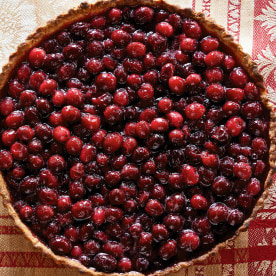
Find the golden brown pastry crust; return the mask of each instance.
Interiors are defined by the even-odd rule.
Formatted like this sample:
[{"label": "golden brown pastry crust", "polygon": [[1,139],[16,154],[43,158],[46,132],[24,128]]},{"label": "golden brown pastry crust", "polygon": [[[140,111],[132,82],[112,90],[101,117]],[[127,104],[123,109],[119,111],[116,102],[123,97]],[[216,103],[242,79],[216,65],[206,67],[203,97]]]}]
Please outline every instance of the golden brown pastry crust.
[{"label": "golden brown pastry crust", "polygon": [[[270,129],[269,134],[271,143],[269,153],[270,170],[266,179],[263,193],[257,202],[253,210],[251,215],[236,232],[234,236],[226,241],[219,244],[209,252],[197,258],[190,261],[178,263],[161,271],[157,271],[149,275],[159,276],[178,271],[182,268],[188,267],[205,260],[210,256],[217,254],[218,250],[225,247],[242,232],[246,231],[250,222],[255,218],[258,211],[263,208],[264,201],[268,195],[268,189],[272,183],[272,177],[276,170],[276,115],[273,111],[274,105],[268,101],[267,92],[263,84],[263,78],[259,72],[256,64],[248,54],[244,53],[241,45],[237,44],[232,36],[227,33],[224,27],[217,25],[213,19],[205,17],[203,13],[195,12],[191,9],[181,9],[180,7],[171,5],[161,0],[118,0],[116,1],[100,1],[94,4],[81,3],[79,7],[72,9],[66,14],[58,16],[55,20],[49,21],[45,27],[38,28],[35,33],[29,36],[24,43],[18,46],[17,51],[10,56],[8,64],[4,66],[0,78],[0,92],[11,77],[16,67],[23,59],[28,51],[33,47],[40,44],[45,38],[64,28],[72,23],[100,13],[112,7],[147,5],[153,7],[163,8],[172,12],[176,12],[185,17],[191,18],[197,21],[206,31],[219,39],[221,43],[231,50],[236,59],[248,74],[251,81],[255,83],[259,89],[261,94],[261,100],[264,105],[270,112]],[[0,193],[3,198],[3,203],[6,207],[10,216],[14,219],[15,225],[21,229],[27,239],[31,241],[35,248],[38,248],[57,263],[62,264],[94,276],[102,276],[106,275],[115,276],[121,276],[121,273],[111,273],[109,274],[95,271],[95,269],[89,269],[78,262],[69,258],[56,255],[34,235],[30,230],[21,220],[12,205],[10,195],[1,173],[0,174]],[[130,272],[123,274],[126,276],[135,275],[145,275],[138,272]]]}]

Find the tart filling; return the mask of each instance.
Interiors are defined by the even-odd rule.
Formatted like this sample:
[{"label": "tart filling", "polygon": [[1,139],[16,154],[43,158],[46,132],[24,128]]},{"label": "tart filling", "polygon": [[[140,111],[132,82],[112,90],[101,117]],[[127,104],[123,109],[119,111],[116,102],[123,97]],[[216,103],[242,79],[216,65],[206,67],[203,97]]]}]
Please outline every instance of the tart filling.
[{"label": "tart filling", "polygon": [[218,244],[233,236],[238,228],[250,215],[264,189],[264,183],[269,171],[268,151],[270,146],[269,135],[269,112],[260,99],[260,87],[231,50],[213,34],[195,20],[159,7],[138,6],[110,8],[99,14],[71,24],[47,38],[27,53],[2,91],[0,106],[1,122],[1,136],[0,167],[9,190],[13,206],[21,219],[39,239],[56,254],[77,260],[84,266],[105,272],[123,272],[136,271],[146,273],[164,269],[177,263],[189,261],[208,252]]}]

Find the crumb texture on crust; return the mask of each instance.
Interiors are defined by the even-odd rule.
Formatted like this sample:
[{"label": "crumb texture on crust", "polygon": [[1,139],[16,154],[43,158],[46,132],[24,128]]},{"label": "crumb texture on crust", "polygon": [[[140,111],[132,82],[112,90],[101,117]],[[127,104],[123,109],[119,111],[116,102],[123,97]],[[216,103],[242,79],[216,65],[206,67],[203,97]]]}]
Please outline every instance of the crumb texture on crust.
[{"label": "crumb texture on crust", "polygon": [[[172,272],[177,272],[183,267],[187,267],[204,260],[210,255],[214,254],[220,249],[226,246],[229,242],[237,237],[242,232],[246,231],[249,225],[249,222],[255,218],[258,211],[263,207],[264,201],[268,194],[268,189],[272,183],[272,177],[276,170],[276,115],[273,111],[273,105],[269,102],[265,88],[263,84],[263,79],[258,70],[257,66],[248,54],[244,53],[242,47],[234,41],[233,37],[227,33],[224,27],[217,25],[213,19],[205,17],[203,13],[199,13],[195,12],[190,9],[181,9],[177,6],[173,6],[161,0],[148,0],[144,1],[140,0],[136,1],[132,0],[120,0],[118,1],[99,1],[94,4],[82,3],[78,8],[72,9],[66,14],[60,15],[55,20],[49,21],[45,27],[38,28],[35,33],[29,36],[24,43],[18,46],[16,53],[12,54],[9,59],[9,63],[3,67],[3,72],[0,76],[0,91],[4,87],[18,64],[22,61],[27,51],[33,47],[40,44],[43,39],[61,29],[74,22],[101,12],[112,7],[129,5],[127,6],[145,5],[167,9],[172,12],[176,11],[184,17],[188,17],[194,19],[209,32],[216,37],[227,47],[231,49],[237,59],[258,87],[261,93],[261,99],[263,103],[270,112],[270,129],[269,134],[271,142],[269,153],[269,160],[271,168],[268,174],[263,194],[259,199],[250,216],[237,231],[235,235],[227,241],[217,245],[212,251],[191,261],[179,263],[162,271],[157,271],[151,275],[165,275]],[[77,268],[79,271],[87,273],[91,275],[100,276],[106,275],[106,273],[96,271],[85,267],[78,262],[65,257],[57,256],[46,246],[35,237],[26,225],[22,222],[12,205],[10,195],[2,175],[0,175],[0,194],[2,195],[4,204],[8,210],[9,214],[14,220],[16,225],[22,230],[26,237],[33,243],[34,247],[41,249],[43,253],[53,258],[57,263],[66,265],[73,268]],[[132,272],[125,275],[144,275],[144,274],[136,272]],[[111,273],[110,276],[118,276],[123,274]]]}]

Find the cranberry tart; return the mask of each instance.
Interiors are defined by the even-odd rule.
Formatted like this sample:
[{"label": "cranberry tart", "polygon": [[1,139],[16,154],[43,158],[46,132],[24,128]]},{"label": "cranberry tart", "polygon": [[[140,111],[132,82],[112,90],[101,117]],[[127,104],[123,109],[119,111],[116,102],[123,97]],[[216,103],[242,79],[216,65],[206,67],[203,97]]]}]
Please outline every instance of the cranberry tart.
[{"label": "cranberry tart", "polygon": [[206,258],[248,227],[249,222],[261,208],[274,172],[274,148],[275,116],[268,101],[262,78],[251,59],[224,29],[202,14],[172,6],[161,1],[124,1],[85,3],[52,21],[29,37],[10,58],[0,77],[1,100],[0,105],[0,146],[1,192],[4,202],[17,225],[34,244],[57,261],[93,275],[108,273],[137,273],[162,275]]}]

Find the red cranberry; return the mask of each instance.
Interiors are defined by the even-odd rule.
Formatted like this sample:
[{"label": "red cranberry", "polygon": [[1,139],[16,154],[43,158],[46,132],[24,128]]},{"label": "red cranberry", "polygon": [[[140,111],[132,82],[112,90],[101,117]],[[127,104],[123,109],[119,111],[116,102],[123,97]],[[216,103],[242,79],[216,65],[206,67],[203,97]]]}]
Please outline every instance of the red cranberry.
[{"label": "red cranberry", "polygon": [[251,168],[249,164],[247,163],[241,162],[234,164],[233,171],[234,173],[238,178],[243,179],[245,180],[250,178],[251,174]]},{"label": "red cranberry", "polygon": [[90,114],[86,114],[82,117],[81,121],[82,125],[87,129],[90,131],[94,132],[98,130],[100,126],[101,122],[99,117],[95,115]]},{"label": "red cranberry", "polygon": [[205,197],[201,195],[195,194],[197,195],[193,195],[191,199],[191,205],[194,209],[201,210],[206,208],[207,206],[207,201]]},{"label": "red cranberry", "polygon": [[208,66],[212,67],[221,66],[225,56],[224,55],[222,52],[218,51],[211,51],[213,52],[209,52],[205,57],[205,64]]},{"label": "red cranberry", "polygon": [[72,205],[71,200],[69,196],[63,196],[59,197],[59,198],[57,202],[57,207],[59,211],[63,213],[68,211],[70,210]]},{"label": "red cranberry", "polygon": [[75,107],[69,105],[62,108],[61,113],[64,119],[65,120],[71,123],[73,123],[79,121],[81,117],[81,114],[79,109]]},{"label": "red cranberry", "polygon": [[[28,152],[27,146],[19,142],[16,142],[11,146],[10,151],[12,154],[13,158],[17,159],[18,160],[23,160],[27,158]],[[7,159],[3,162],[5,163],[5,161],[7,162],[11,158]],[[8,156],[6,155],[5,157],[7,158]]]},{"label": "red cranberry", "polygon": [[127,50],[127,54],[131,57],[136,58],[140,58],[144,56],[146,52],[146,47],[143,43],[137,42],[132,42],[128,44],[126,50]]},{"label": "red cranberry", "polygon": [[215,203],[211,205],[208,210],[208,218],[211,223],[215,225],[216,225],[225,221],[226,221],[229,212],[227,207],[225,204],[221,203]]},{"label": "red cranberry", "polygon": [[114,103],[115,104],[119,106],[127,106],[129,103],[129,97],[127,91],[124,89],[119,89],[114,93],[113,97],[113,101]]},{"label": "red cranberry", "polygon": [[104,253],[99,253],[94,257],[93,262],[97,270],[105,272],[111,272],[115,270],[117,266],[117,262],[115,258],[112,256],[108,254]]},{"label": "red cranberry", "polygon": [[192,52],[196,51],[198,43],[197,44],[197,40],[190,38],[186,38],[182,39],[180,46],[181,50],[185,53],[190,52]]},{"label": "red cranberry", "polygon": [[60,255],[67,255],[71,252],[72,246],[69,240],[66,238],[62,236],[55,236],[50,242],[50,248],[56,253]]},{"label": "red cranberry", "polygon": [[191,103],[193,104],[189,104],[185,109],[185,115],[190,119],[195,120],[199,119],[203,116],[205,112],[205,108],[202,104],[196,103]]},{"label": "red cranberry", "polygon": [[169,126],[169,124],[167,120],[163,118],[158,118],[154,119],[151,123],[151,129],[156,132],[166,132],[168,130]]},{"label": "red cranberry", "polygon": [[26,141],[26,142],[30,141],[33,137],[34,136],[34,132],[33,129],[28,126],[22,126],[18,128],[16,132],[16,137],[17,135],[18,140],[22,141]]},{"label": "red cranberry", "polygon": [[210,84],[206,89],[206,96],[210,99],[215,102],[219,102],[223,100],[225,95],[225,91],[223,87],[221,85],[217,84]]},{"label": "red cranberry", "polygon": [[239,136],[244,129],[245,129],[246,125],[246,123],[239,117],[231,117],[226,123],[226,127],[229,131],[233,137]]},{"label": "red cranberry", "polygon": [[231,101],[238,102],[242,101],[244,97],[244,90],[243,90],[239,88],[228,88],[226,92],[226,98]]},{"label": "red cranberry", "polygon": [[36,68],[40,68],[43,64],[46,53],[43,49],[39,48],[33,48],[30,52],[28,58],[30,63],[32,67]]},{"label": "red cranberry", "polygon": [[257,87],[254,83],[249,82],[245,85],[244,90],[245,96],[248,100],[252,100],[252,101],[260,99],[259,98],[260,94]]},{"label": "red cranberry", "polygon": [[152,216],[157,217],[162,215],[164,211],[164,207],[162,205],[158,200],[152,199],[151,200],[150,199],[146,205],[145,210],[150,216]]},{"label": "red cranberry", "polygon": [[167,41],[164,37],[157,33],[152,33],[154,34],[149,35],[147,41],[149,47],[153,52],[153,53],[157,54],[162,52],[166,49],[167,45]]},{"label": "red cranberry", "polygon": [[133,18],[137,24],[145,24],[150,22],[153,18],[154,12],[151,8],[147,7],[140,7],[136,9],[135,9],[133,13]]},{"label": "red cranberry", "polygon": [[25,221],[30,221],[32,218],[34,211],[33,213],[33,208],[31,206],[27,205],[24,206],[20,209],[19,214],[22,220],[23,219]]},{"label": "red cranberry", "polygon": [[141,86],[141,87],[137,92],[138,96],[143,100],[149,100],[153,98],[154,94],[154,89],[151,84],[147,83],[146,83]]},{"label": "red cranberry", "polygon": [[229,194],[232,189],[232,184],[228,179],[223,176],[219,176],[217,177],[216,177],[212,185],[212,190],[213,188],[214,193],[220,196],[223,196]]},{"label": "red cranberry", "polygon": [[119,205],[123,204],[123,203],[125,200],[125,193],[120,189],[112,189],[114,190],[110,191],[109,196],[109,200],[112,205]]},{"label": "red cranberry", "polygon": [[238,114],[240,110],[240,104],[236,102],[232,101],[228,101],[223,105],[222,109],[225,115],[229,117],[234,116]]},{"label": "red cranberry", "polygon": [[243,69],[238,67],[239,68],[234,68],[232,72],[230,73],[229,78],[232,85],[236,87],[243,88],[244,88],[248,81],[248,77],[246,73]]},{"label": "red cranberry", "polygon": [[132,263],[130,259],[125,257],[121,259],[118,262],[117,268],[119,271],[119,272],[123,273],[128,272],[132,270]]},{"label": "red cranberry", "polygon": [[178,243],[179,247],[185,250],[186,251],[191,252],[197,249],[198,245],[199,247],[200,240],[198,236],[194,231],[190,230],[186,230],[179,236]]},{"label": "red cranberry", "polygon": [[192,166],[188,165],[184,165],[182,168],[182,179],[185,184],[189,185],[193,185],[197,184],[199,180],[199,176],[197,170]]},{"label": "red cranberry", "polygon": [[166,261],[175,256],[177,252],[177,245],[175,241],[173,240],[168,240],[167,242],[162,245],[159,249],[158,253],[161,259],[165,260]]},{"label": "red cranberry", "polygon": [[183,21],[183,25],[182,25],[184,33],[189,37],[196,38],[194,39],[199,39],[201,37],[202,33],[200,25],[195,21],[191,19],[184,19]]},{"label": "red cranberry", "polygon": [[223,78],[223,72],[220,68],[216,67],[214,68],[210,68],[205,71],[205,78],[207,83],[212,84],[210,83],[222,82]]},{"label": "red cranberry", "polygon": [[109,153],[113,153],[117,151],[122,146],[123,142],[123,138],[120,134],[116,133],[110,133],[104,138],[103,145],[104,150]]},{"label": "red cranberry", "polygon": [[66,165],[65,161],[63,157],[59,155],[54,155],[50,157],[48,161],[48,168],[52,171],[57,173],[60,172],[64,170]]},{"label": "red cranberry", "polygon": [[54,210],[51,206],[45,205],[38,205],[40,206],[36,207],[36,216],[38,220],[43,222],[46,221],[47,221],[53,218],[54,214]]},{"label": "red cranberry", "polygon": [[174,31],[173,27],[168,23],[166,22],[161,22],[156,25],[156,32],[160,33],[163,36],[167,37],[171,37],[173,35]]},{"label": "red cranberry", "polygon": [[116,80],[115,76],[109,73],[102,73],[98,75],[97,76],[95,80],[95,84],[99,90],[106,92],[111,92],[115,90],[116,86]]},{"label": "red cranberry", "polygon": [[240,210],[236,209],[232,210],[229,214],[229,215],[227,219],[228,224],[232,225],[230,226],[235,226],[241,224],[244,219],[244,215]]},{"label": "red cranberry", "polygon": [[177,215],[169,215],[165,217],[163,221],[164,224],[167,228],[168,229],[175,232],[176,231],[180,230],[183,224],[183,221],[181,217]]},{"label": "red cranberry", "polygon": [[106,108],[104,112],[104,116],[107,122],[112,123],[112,124],[117,123],[123,120],[124,113],[122,108],[117,105],[111,105],[107,107]]}]

